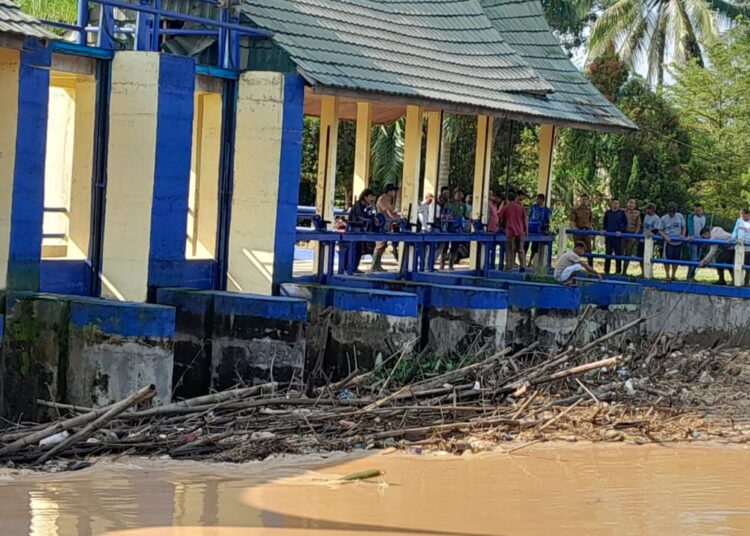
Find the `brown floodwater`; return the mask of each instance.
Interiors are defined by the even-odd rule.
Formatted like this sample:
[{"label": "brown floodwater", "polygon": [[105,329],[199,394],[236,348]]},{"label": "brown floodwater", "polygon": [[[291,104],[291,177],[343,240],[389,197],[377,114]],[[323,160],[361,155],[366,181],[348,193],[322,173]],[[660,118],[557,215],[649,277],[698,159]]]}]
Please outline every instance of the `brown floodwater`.
[{"label": "brown floodwater", "polygon": [[[532,446],[512,454],[500,452],[460,457],[395,453],[321,459],[290,459],[235,465],[137,459],[103,463],[76,473],[40,474],[7,470],[0,472],[0,536],[30,535],[185,536],[288,535],[292,536],[439,535],[671,535],[750,534],[750,449],[742,446],[545,444]],[[342,483],[336,477],[374,467],[387,473],[381,481]]]}]

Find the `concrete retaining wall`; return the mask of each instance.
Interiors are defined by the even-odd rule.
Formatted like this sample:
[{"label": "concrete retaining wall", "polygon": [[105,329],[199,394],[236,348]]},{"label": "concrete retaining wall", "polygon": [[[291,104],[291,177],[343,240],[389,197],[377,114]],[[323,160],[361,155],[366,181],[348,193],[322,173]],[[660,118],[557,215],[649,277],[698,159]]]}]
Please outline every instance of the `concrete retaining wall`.
[{"label": "concrete retaining wall", "polygon": [[59,295],[28,293],[8,293],[6,303],[6,333],[2,345],[2,361],[0,365],[2,413],[6,418],[24,417],[37,419],[49,416],[48,410],[36,408],[36,398],[87,406],[108,404],[125,397],[137,389],[152,383],[157,386],[158,393],[155,403],[168,402],[171,391],[172,357],[172,339],[174,331],[174,313],[172,308]]},{"label": "concrete retaining wall", "polygon": [[663,330],[665,336],[678,338],[689,344],[698,344],[705,347],[711,347],[717,344],[726,343],[734,345],[750,345],[750,302],[747,298],[668,291],[647,287],[644,291],[643,308],[643,316],[650,317],[645,324],[645,332],[648,337],[655,337]]},{"label": "concrete retaining wall", "polygon": [[249,385],[273,380],[283,382],[302,379],[304,368],[305,344],[304,327],[307,317],[306,303],[302,300],[218,291],[199,291],[187,289],[159,289],[157,296],[157,302],[176,307],[176,331],[174,383],[175,398],[187,398],[208,393],[210,389],[223,390],[241,384]]},{"label": "concrete retaining wall", "polygon": [[[310,284],[282,284],[282,294],[305,299],[309,304],[309,321],[306,330],[307,347],[306,358],[306,376],[312,374],[317,375],[316,367],[319,363],[324,374],[331,379],[338,379],[346,376],[356,369],[365,370],[372,369],[378,358],[384,359],[403,351],[406,358],[414,356],[421,335],[419,321],[417,296],[413,294],[369,289],[356,289]],[[313,377],[313,381],[319,381],[323,376]]]},{"label": "concrete retaining wall", "polygon": [[169,403],[171,399],[173,360],[174,310],[170,307],[92,299],[70,301],[70,312],[66,398],[69,403],[86,406],[104,406],[125,398],[137,390],[153,383],[158,390],[154,402],[159,405]]}]

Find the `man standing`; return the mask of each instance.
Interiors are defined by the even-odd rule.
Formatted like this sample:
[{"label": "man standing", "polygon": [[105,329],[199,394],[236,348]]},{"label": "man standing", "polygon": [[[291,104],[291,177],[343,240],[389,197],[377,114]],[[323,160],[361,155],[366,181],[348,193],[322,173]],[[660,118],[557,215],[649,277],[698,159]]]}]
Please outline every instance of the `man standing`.
[{"label": "man standing", "polygon": [[[603,230],[608,233],[615,233],[617,236],[605,236],[605,251],[606,255],[611,255],[622,256],[622,242],[621,233],[627,230],[628,222],[625,212],[620,207],[620,201],[617,199],[612,199],[610,205],[610,209],[605,212],[603,220]],[[622,263],[621,259],[616,259],[615,263],[616,269],[616,274],[622,273]],[[607,258],[605,261],[605,266],[604,270],[607,275],[610,273],[611,259]]]},{"label": "man standing", "polygon": [[[550,226],[551,222],[552,212],[550,208],[546,206],[546,196],[540,192],[536,197],[535,203],[531,205],[529,212],[529,234],[540,234],[545,235],[549,233]],[[531,267],[534,259],[540,248],[540,242],[532,242],[530,247],[531,251],[530,257],[527,266]]]},{"label": "man standing", "polygon": [[[686,234],[686,224],[684,216],[678,212],[676,203],[671,202],[667,204],[667,213],[661,219],[663,233],[666,238],[665,251],[665,258],[668,260],[677,261],[681,260],[682,246],[682,240]],[[667,264],[665,269],[667,276],[667,280],[675,280],[678,264]]]},{"label": "man standing", "polygon": [[[707,227],[707,219],[702,204],[696,203],[694,206],[694,211],[687,217],[687,237],[689,242],[697,238],[700,238],[702,230]],[[688,247],[690,260],[695,262],[699,261],[702,248],[700,244],[689,243]],[[696,266],[690,266],[688,270],[688,279],[693,281],[696,271]]]},{"label": "man standing", "polygon": [[523,207],[516,202],[516,193],[508,193],[507,203],[499,213],[499,221],[505,225],[506,245],[506,254],[505,271],[512,271],[514,267],[516,256],[518,257],[520,269],[523,272],[525,268],[525,253],[523,245],[524,239],[527,233],[527,226],[526,213]]},{"label": "man standing", "polygon": [[[627,223],[626,232],[636,234],[641,232],[642,221],[640,212],[637,208],[637,202],[635,198],[630,198],[627,203],[625,212]],[[638,252],[640,240],[637,238],[625,238],[623,242],[623,254],[626,256],[637,256]],[[623,266],[622,275],[627,275],[630,260],[625,260]]]},{"label": "man standing", "polygon": [[[590,204],[590,197],[586,194],[581,195],[578,207],[573,210],[571,217],[571,223],[573,228],[577,230],[582,230],[591,231],[593,228],[593,215],[589,206]],[[585,252],[590,254],[592,250],[592,236],[588,235],[584,236],[578,236],[575,238],[584,244]]]},{"label": "man standing", "polygon": [[427,232],[431,231],[434,220],[434,194],[428,192],[424,197],[423,201],[420,205],[418,211],[418,222],[420,226],[420,230],[423,232]]},{"label": "man standing", "polygon": [[573,285],[573,279],[577,273],[584,271],[596,276],[600,279],[602,276],[584,260],[580,257],[585,253],[585,246],[582,241],[577,241],[573,250],[565,253],[558,260],[553,275],[555,280],[566,285]]},{"label": "man standing", "polygon": [[[376,206],[377,212],[384,215],[386,219],[391,221],[386,223],[386,229],[390,228],[390,224],[398,219],[398,215],[394,209],[396,196],[400,188],[392,183],[388,183],[385,188],[385,192],[377,199]],[[382,258],[387,246],[387,242],[383,241],[376,241],[375,248],[373,255],[373,262],[370,272],[384,272],[382,265]]]},{"label": "man standing", "polygon": [[[649,203],[646,207],[646,214],[643,219],[643,229],[644,235],[651,237],[655,234],[661,236],[666,240],[666,236],[663,232],[661,218],[656,213],[656,205],[653,203]],[[644,248],[642,243],[639,247],[639,253],[643,258],[644,252]],[[653,253],[656,257],[656,248],[658,244],[654,242],[654,249]],[[644,264],[641,260],[641,272],[644,273]]]}]

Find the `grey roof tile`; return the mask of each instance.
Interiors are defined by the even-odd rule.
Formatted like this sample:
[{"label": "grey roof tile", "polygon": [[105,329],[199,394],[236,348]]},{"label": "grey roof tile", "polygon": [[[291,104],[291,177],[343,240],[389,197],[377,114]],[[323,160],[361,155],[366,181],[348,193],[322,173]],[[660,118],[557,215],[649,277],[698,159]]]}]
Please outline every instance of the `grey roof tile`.
[{"label": "grey roof tile", "polygon": [[45,39],[53,39],[55,36],[46,30],[40,21],[22,11],[19,6],[10,0],[0,0],[0,33],[9,33]]},{"label": "grey roof tile", "polygon": [[441,92],[479,96],[494,92],[525,92],[543,94],[552,89],[500,36],[475,0],[414,0],[408,1],[378,0],[243,0],[243,14],[259,26],[274,31],[274,41],[282,47],[309,77],[323,85],[363,91],[373,91],[432,99],[440,96]]},{"label": "grey roof tile", "polygon": [[311,82],[324,88],[362,93],[376,93],[430,101],[449,110],[470,109],[479,113],[492,113],[537,122],[550,122],[600,130],[618,130],[634,128],[633,124],[595,89],[569,60],[546,23],[539,0],[242,0],[243,15],[256,25],[274,32],[273,39]]}]

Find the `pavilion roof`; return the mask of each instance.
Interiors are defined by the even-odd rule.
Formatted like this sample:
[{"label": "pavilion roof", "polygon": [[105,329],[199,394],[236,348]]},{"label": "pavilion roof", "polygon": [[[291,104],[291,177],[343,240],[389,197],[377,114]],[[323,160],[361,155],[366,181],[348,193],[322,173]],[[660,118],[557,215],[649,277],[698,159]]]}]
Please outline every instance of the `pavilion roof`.
[{"label": "pavilion roof", "polygon": [[41,22],[35,18],[23,12],[17,4],[10,0],[0,0],[0,33],[6,33],[24,36],[34,37],[44,39],[53,39],[54,35],[45,29]]},{"label": "pavilion roof", "polygon": [[[552,123],[599,130],[628,130],[636,127],[594,88],[569,60],[547,25],[537,0],[358,0],[242,0],[243,21],[274,32],[273,44],[307,81],[315,94],[337,94],[346,98],[378,100],[398,114],[398,105],[415,104],[456,113],[486,114],[539,123]],[[250,55],[278,54],[278,50],[268,50],[266,44],[256,41],[251,44]]]}]

